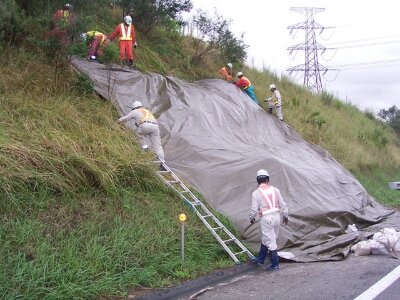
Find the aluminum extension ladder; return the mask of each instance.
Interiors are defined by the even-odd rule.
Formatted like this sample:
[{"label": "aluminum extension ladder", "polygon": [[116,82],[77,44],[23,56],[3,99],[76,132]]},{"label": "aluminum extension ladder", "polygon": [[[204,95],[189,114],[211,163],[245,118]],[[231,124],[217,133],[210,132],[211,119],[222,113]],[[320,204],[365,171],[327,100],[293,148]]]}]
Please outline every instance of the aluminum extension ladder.
[{"label": "aluminum extension ladder", "polygon": [[154,162],[161,168],[157,173],[161,180],[175,191],[189,206],[196,214],[204,224],[211,232],[224,249],[234,261],[237,264],[241,264],[239,257],[243,254],[247,255],[250,258],[254,258],[253,254],[223,225],[201,201],[194,195],[178,177],[164,162],[156,161]]}]

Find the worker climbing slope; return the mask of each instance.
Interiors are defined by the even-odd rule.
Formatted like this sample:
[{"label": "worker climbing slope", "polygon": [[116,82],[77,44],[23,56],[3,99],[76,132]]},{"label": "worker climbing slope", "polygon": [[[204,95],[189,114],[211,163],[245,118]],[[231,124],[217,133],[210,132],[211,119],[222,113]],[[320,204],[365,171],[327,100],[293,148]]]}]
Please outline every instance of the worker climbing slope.
[{"label": "worker climbing slope", "polygon": [[243,72],[238,72],[237,75],[238,80],[235,83],[238,87],[242,89],[257,105],[258,103],[258,101],[255,94],[254,89],[249,79],[245,77],[244,76]]},{"label": "worker climbing slope", "polygon": [[119,42],[120,58],[123,63],[126,63],[133,68],[134,64],[133,59],[134,59],[133,48],[137,48],[137,44],[134,25],[133,27],[132,22],[132,18],[129,16],[124,16],[124,23],[119,24],[114,31],[110,36],[111,41],[117,37],[119,37]]},{"label": "worker climbing slope", "polygon": [[219,70],[219,73],[222,78],[223,79],[229,82],[231,82],[233,80],[232,71],[232,65],[231,63],[227,63],[227,65],[223,67]]},{"label": "worker climbing slope", "polygon": [[276,113],[279,120],[283,121],[282,106],[282,101],[280,92],[277,89],[275,85],[276,84],[271,84],[270,87],[271,93],[272,91],[272,96],[266,99],[266,100],[268,103],[268,111],[271,115],[273,110],[275,108]]},{"label": "worker climbing slope", "polygon": [[118,120],[119,123],[126,122],[133,119],[137,128],[137,132],[140,138],[142,147],[145,150],[149,149],[148,142],[150,142],[150,150],[156,153],[158,159],[163,162],[165,161],[163,149],[161,143],[160,133],[157,121],[152,113],[148,109],[144,108],[140,101],[135,101],[132,105],[132,111]]}]

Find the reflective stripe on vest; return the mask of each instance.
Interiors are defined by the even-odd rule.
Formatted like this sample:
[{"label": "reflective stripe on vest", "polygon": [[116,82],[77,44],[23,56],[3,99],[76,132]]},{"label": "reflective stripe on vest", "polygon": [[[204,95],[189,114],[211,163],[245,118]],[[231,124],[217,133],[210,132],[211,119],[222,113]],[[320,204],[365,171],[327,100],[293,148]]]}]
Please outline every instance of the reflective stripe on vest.
[{"label": "reflective stripe on vest", "polygon": [[125,25],[122,23],[120,24],[121,28],[121,35],[120,40],[122,40],[131,41],[132,39],[131,35],[132,25],[130,25],[129,24],[128,29],[129,30],[125,31]]},{"label": "reflective stripe on vest", "polygon": [[152,113],[147,109],[143,107],[137,109],[144,115],[140,118],[140,124],[142,124],[146,121],[151,122],[155,124],[156,124],[156,120]]},{"label": "reflective stripe on vest", "polygon": [[258,189],[262,195],[265,203],[267,207],[262,209],[262,212],[266,211],[271,210],[277,211],[279,209],[279,205],[276,198],[276,192],[274,187],[270,186],[271,187],[265,188],[267,189],[259,187]]},{"label": "reflective stripe on vest", "polygon": [[66,21],[66,24],[69,20],[69,16],[70,14],[68,10],[63,10],[63,17],[65,23]]}]

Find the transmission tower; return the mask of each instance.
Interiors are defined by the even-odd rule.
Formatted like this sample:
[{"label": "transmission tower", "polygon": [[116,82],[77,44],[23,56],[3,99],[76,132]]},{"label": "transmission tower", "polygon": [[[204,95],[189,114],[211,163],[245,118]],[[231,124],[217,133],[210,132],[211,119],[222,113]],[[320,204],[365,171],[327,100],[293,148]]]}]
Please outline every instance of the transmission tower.
[{"label": "transmission tower", "polygon": [[327,48],[316,42],[316,35],[315,31],[319,29],[321,34],[326,27],[323,26],[314,21],[314,15],[317,13],[325,10],[325,8],[303,7],[291,7],[290,10],[296,12],[306,15],[305,22],[295,24],[288,27],[291,35],[294,30],[305,30],[305,42],[300,44],[294,45],[287,48],[287,49],[291,55],[293,51],[298,51],[300,50],[305,51],[305,60],[304,64],[291,67],[286,70],[291,74],[295,71],[304,71],[304,85],[310,90],[319,94],[322,90],[321,76],[320,72],[326,73],[329,69],[318,63],[318,51],[325,51]]}]

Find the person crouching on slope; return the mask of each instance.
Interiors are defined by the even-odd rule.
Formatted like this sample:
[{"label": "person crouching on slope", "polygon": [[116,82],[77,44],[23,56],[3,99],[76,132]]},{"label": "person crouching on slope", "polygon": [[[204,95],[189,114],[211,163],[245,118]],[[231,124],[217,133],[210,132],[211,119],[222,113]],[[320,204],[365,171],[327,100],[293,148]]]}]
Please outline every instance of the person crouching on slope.
[{"label": "person crouching on slope", "polygon": [[125,122],[129,120],[133,119],[137,128],[137,132],[139,135],[142,147],[146,151],[149,147],[147,141],[148,139],[150,142],[150,150],[156,153],[157,157],[161,162],[165,162],[163,149],[161,143],[160,133],[157,121],[153,115],[148,109],[144,108],[140,101],[135,101],[132,105],[132,111],[118,120],[119,123]]},{"label": "person crouching on slope", "polygon": [[91,60],[96,60],[98,56],[102,56],[105,48],[108,44],[108,39],[106,35],[100,32],[96,31],[89,31],[86,33],[82,33],[81,36],[82,40],[86,41],[87,47],[88,45],[88,59]]},{"label": "person crouching on slope", "polygon": [[238,72],[237,75],[238,79],[235,83],[238,87],[242,89],[256,104],[258,104],[258,100],[257,99],[254,91],[254,87],[251,84],[250,80],[245,77],[244,78],[243,72]]},{"label": "person crouching on slope", "polygon": [[132,47],[137,49],[137,43],[135,33],[135,29],[132,23],[132,18],[129,16],[124,16],[124,23],[119,24],[114,31],[110,36],[111,42],[114,38],[119,37],[119,42],[120,58],[123,63],[128,59],[129,64],[132,68],[134,65],[133,60],[134,56],[133,55],[133,51]]}]

